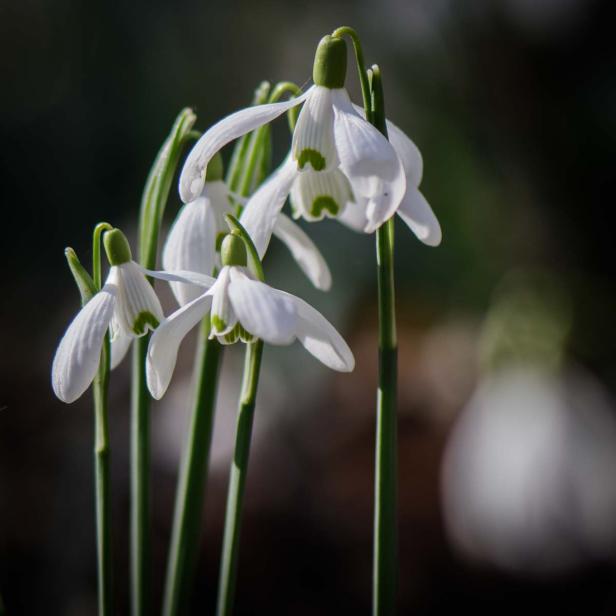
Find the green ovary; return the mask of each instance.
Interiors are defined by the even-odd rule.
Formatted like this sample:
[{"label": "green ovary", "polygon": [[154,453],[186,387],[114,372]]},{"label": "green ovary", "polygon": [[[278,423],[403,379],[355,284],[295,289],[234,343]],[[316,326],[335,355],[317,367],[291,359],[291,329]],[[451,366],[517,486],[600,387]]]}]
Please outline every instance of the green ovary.
[{"label": "green ovary", "polygon": [[301,152],[297,160],[299,168],[303,169],[306,164],[310,164],[314,171],[322,171],[326,165],[326,160],[320,152],[310,148],[304,148]]},{"label": "green ovary", "polygon": [[132,331],[138,336],[145,334],[149,327],[151,329],[155,329],[158,327],[159,323],[158,319],[149,311],[143,311],[138,314],[133,323]]}]

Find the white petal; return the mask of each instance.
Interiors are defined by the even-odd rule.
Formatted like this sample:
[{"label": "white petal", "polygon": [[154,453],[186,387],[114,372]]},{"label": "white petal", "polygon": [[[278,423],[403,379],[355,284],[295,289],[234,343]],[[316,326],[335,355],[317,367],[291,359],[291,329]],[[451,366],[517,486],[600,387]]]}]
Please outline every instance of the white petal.
[{"label": "white petal", "polygon": [[330,271],[324,258],[316,246],[304,231],[288,217],[282,213],[278,216],[274,230],[274,235],[280,239],[285,244],[300,267],[316,288],[325,291],[330,289],[332,280]]},{"label": "white petal", "polygon": [[133,338],[123,330],[120,326],[113,327],[113,318],[111,328],[114,332],[111,338],[111,346],[110,369],[113,370],[122,362],[129,348]]},{"label": "white petal", "polygon": [[206,168],[213,155],[231,141],[271,121],[293,107],[298,105],[306,99],[312,91],[311,87],[302,95],[289,101],[253,106],[234,113],[224,118],[205,132],[195,145],[187,158],[181,173],[179,185],[180,196],[184,202],[190,202],[199,196],[203,188]]},{"label": "white petal", "polygon": [[302,299],[283,291],[272,289],[275,295],[287,298],[294,304],[297,317],[296,337],[309,352],[327,366],[332,369],[343,372],[349,372],[353,370],[355,365],[354,357],[346,342],[333,326],[324,316]]},{"label": "white petal", "polygon": [[404,132],[388,120],[386,122],[389,140],[399,156],[404,168],[405,173],[407,177],[407,184],[411,184],[416,187],[420,185],[423,173],[423,160],[420,152],[415,144]]},{"label": "white petal", "polygon": [[291,192],[291,203],[295,217],[302,217],[310,221],[316,221],[321,220],[325,217],[338,217],[349,201],[353,202],[353,195],[349,182],[340,169],[335,169],[330,171],[321,171],[317,172],[309,170],[301,172],[293,185]]},{"label": "white petal", "polygon": [[294,131],[292,148],[293,158],[301,169],[312,169],[316,171],[337,168],[338,162],[334,138],[334,117],[332,99],[334,90],[316,85],[301,111]]},{"label": "white petal", "polygon": [[347,206],[338,218],[339,221],[353,230],[359,232],[363,232],[368,222],[366,214],[366,209],[367,205],[366,199],[360,197],[355,203],[349,203]]},{"label": "white petal", "polygon": [[150,329],[154,329],[164,317],[160,302],[151,285],[145,277],[143,268],[133,261],[131,261],[115,267],[118,283],[118,297],[117,314],[122,327],[136,337],[143,335]]},{"label": "white petal", "polygon": [[225,266],[218,275],[217,282],[212,292],[213,297],[211,309],[211,337],[216,336],[223,336],[231,331],[237,322],[237,318],[231,305],[228,294],[228,288],[230,281],[230,266]]},{"label": "white petal", "polygon": [[334,105],[335,118],[334,127],[336,142],[341,168],[350,181],[355,198],[362,196],[369,200],[369,206],[367,210],[368,224],[365,231],[370,233],[393,215],[404,195],[406,187],[406,179],[403,166],[394,148],[378,130],[358,115],[354,109],[345,90],[335,90]]},{"label": "white petal", "polygon": [[102,345],[104,336],[109,326],[114,310],[116,300],[117,286],[108,282],[79,312],[68,328],[57,349],[52,368],[52,384],[54,392],[59,399],[67,403],[71,403],[80,397],[90,385],[96,374],[99,364]]},{"label": "white petal", "polygon": [[240,221],[250,235],[260,257],[263,258],[268,246],[279,213],[283,206],[291,188],[292,183],[298,174],[295,163],[289,156],[281,166],[261,186],[253,195],[248,202],[241,216]]},{"label": "white petal", "polygon": [[[183,206],[180,211],[169,233],[163,250],[162,261],[163,268],[168,271],[181,270],[186,270],[208,275],[213,273],[216,262],[216,237],[217,233],[215,212],[208,198],[202,196],[197,199]],[[179,304],[183,305],[194,299],[203,293],[201,287],[175,282],[170,282],[170,286]]]},{"label": "white petal", "polygon": [[438,246],[442,238],[442,234],[440,225],[430,206],[420,191],[416,188],[409,185],[405,196],[397,212],[402,219],[422,242],[430,246]]},{"label": "white petal", "polygon": [[231,280],[228,290],[232,305],[241,325],[250,333],[270,344],[281,345],[289,344],[294,340],[297,320],[296,313],[293,303],[289,298],[281,296],[265,283],[253,280],[240,270],[234,267],[230,270]]},{"label": "white petal", "polygon": [[152,335],[149,344],[146,362],[146,376],[148,387],[152,396],[156,399],[160,399],[166,392],[176,364],[179,345],[188,332],[205,316],[210,308],[212,299],[210,290],[204,294],[179,309],[160,323]]},{"label": "white petal", "polygon": [[[420,152],[415,144],[402,130],[389,120],[386,120],[387,129],[389,140],[400,158],[404,168],[408,181],[417,187],[421,182],[423,171],[423,160]],[[355,111],[363,118],[365,118],[365,113],[363,107],[353,104]]]},{"label": "white petal", "polygon": [[139,265],[138,266],[144,275],[170,282],[178,282],[186,284],[196,285],[206,289],[211,287],[215,283],[216,279],[214,277],[186,270],[166,271],[150,270]]}]

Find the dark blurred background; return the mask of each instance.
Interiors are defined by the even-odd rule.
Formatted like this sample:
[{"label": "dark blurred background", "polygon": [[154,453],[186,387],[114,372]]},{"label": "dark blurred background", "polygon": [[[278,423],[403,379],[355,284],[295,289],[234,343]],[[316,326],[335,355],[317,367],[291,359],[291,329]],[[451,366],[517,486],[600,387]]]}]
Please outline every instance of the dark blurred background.
[{"label": "dark blurred background", "polygon": [[[141,190],[154,155],[182,106],[194,106],[200,130],[249,101],[259,80],[307,82],[317,41],[339,25],[353,25],[361,35],[367,62],[382,66],[388,114],[420,147],[426,164],[422,188],[442,224],[444,239],[439,249],[423,247],[401,222],[397,222],[396,265],[400,355],[400,614],[434,615],[469,609],[475,614],[616,614],[613,558],[616,529],[614,406],[616,286],[612,224],[607,223],[615,187],[616,63],[614,2],[586,0],[452,0],[163,2],[29,1],[0,4],[0,197],[3,215],[0,353],[0,590],[10,614],[95,614],[96,599],[91,404],[88,394],[70,407],[53,398],[49,374],[55,346],[78,306],[78,296],[64,261],[63,248],[70,244],[87,263],[93,225],[104,219],[134,235]],[[357,357],[357,370],[349,376],[328,372],[299,347],[266,349],[254,437],[241,546],[236,614],[364,614],[370,607],[376,329],[374,240],[328,222],[306,227],[329,261],[335,285],[328,295],[312,290],[282,246],[274,242],[265,264],[269,281],[313,302],[343,332]],[[152,406],[153,574],[156,604],[160,599],[178,464],[191,396],[192,340],[184,344],[179,367],[167,397]],[[194,614],[213,611],[227,478],[242,355],[239,346],[226,352],[217,413],[200,561],[194,592]],[[116,614],[128,613],[128,361],[113,373],[111,388]],[[533,301],[516,304],[520,293],[542,298],[543,284],[518,283],[514,293],[498,294],[513,274],[538,271],[566,298],[536,321]],[[563,323],[553,362],[533,354],[555,322]],[[281,161],[288,144],[285,121],[276,123],[274,157]],[[498,374],[485,361],[485,348],[506,347]],[[179,203],[174,189],[167,212],[171,221]],[[360,101],[354,72],[350,71],[349,90]],[[165,309],[174,307],[169,292],[161,287]],[[521,330],[509,327],[512,312]]]}]

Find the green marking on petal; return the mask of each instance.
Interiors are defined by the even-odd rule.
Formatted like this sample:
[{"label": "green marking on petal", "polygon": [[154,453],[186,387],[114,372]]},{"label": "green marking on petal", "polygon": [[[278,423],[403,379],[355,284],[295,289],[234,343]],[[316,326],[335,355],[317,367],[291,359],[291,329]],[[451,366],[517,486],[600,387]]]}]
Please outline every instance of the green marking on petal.
[{"label": "green marking on petal", "polygon": [[225,330],[227,326],[226,322],[220,317],[218,315],[212,314],[210,320],[211,326],[213,330],[217,332],[221,332]]},{"label": "green marking on petal", "polygon": [[238,333],[236,328],[235,327],[229,332],[220,338],[224,339],[223,340],[223,344],[232,344],[236,343],[239,337]]},{"label": "green marking on petal", "polygon": [[242,341],[242,342],[249,343],[253,342],[255,340],[255,336],[254,336],[250,333],[239,323],[235,326],[238,331],[239,337]]},{"label": "green marking on petal", "polygon": [[326,215],[332,217],[336,217],[340,211],[340,207],[334,199],[330,196],[319,196],[314,199],[310,209],[310,215],[319,219]]},{"label": "green marking on petal", "polygon": [[158,327],[159,323],[158,319],[149,311],[141,311],[137,316],[132,325],[132,330],[135,335],[140,336],[146,333],[149,328],[153,330]]},{"label": "green marking on petal", "polygon": [[326,160],[321,153],[316,150],[310,148],[306,148],[301,151],[297,160],[299,168],[303,169],[306,164],[310,164],[315,171],[320,171],[326,168]]}]

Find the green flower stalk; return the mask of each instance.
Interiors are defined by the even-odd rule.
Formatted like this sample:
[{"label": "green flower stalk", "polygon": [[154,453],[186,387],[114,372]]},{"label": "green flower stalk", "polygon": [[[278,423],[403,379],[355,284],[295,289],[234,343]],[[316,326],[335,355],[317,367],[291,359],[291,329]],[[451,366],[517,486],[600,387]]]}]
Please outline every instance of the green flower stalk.
[{"label": "green flower stalk", "polygon": [[[375,488],[373,559],[373,616],[383,616],[395,614],[398,571],[397,542],[397,386],[397,347],[395,305],[394,264],[394,221],[392,216],[376,229],[376,240],[379,324],[378,334],[379,370],[376,417]],[[388,134],[380,69],[375,64],[369,72],[365,70],[361,44],[355,31],[347,26],[334,31],[333,37],[349,35],[354,46],[362,91],[365,118],[387,138]]]},{"label": "green flower stalk", "polygon": [[[198,551],[214,416],[219,367],[222,356],[222,348],[218,341],[209,339],[211,331],[210,318],[205,318],[200,325],[195,366],[196,388],[188,435],[178,482],[163,602],[163,615],[174,616],[185,612],[191,588]],[[219,154],[208,167],[203,194],[182,209],[167,240],[163,254],[164,268],[185,270],[194,267],[209,275],[218,269],[216,252],[220,251],[218,236],[226,225],[221,217],[230,210],[229,195],[245,196],[254,184],[260,182],[267,171],[269,161],[270,139],[269,132],[246,136],[236,144],[226,181],[222,181],[223,171],[222,160]],[[199,294],[182,284],[171,285],[179,303],[183,306]],[[263,81],[255,92],[254,105],[265,102],[270,92],[270,85]],[[196,245],[194,256],[189,254],[186,245]]]},{"label": "green flower stalk", "polygon": [[[135,616],[144,616],[149,613],[149,574],[150,552],[149,479],[150,451],[149,396],[146,383],[145,366],[148,338],[144,336],[136,341],[133,352],[131,403],[131,575],[131,613]],[[141,265],[150,270],[156,267],[159,232],[171,185],[184,145],[192,135],[192,128],[196,118],[191,109],[184,109],[178,116],[169,135],[163,144],[154,162],[145,185],[141,206],[139,225],[139,258]]]}]

